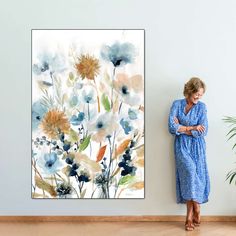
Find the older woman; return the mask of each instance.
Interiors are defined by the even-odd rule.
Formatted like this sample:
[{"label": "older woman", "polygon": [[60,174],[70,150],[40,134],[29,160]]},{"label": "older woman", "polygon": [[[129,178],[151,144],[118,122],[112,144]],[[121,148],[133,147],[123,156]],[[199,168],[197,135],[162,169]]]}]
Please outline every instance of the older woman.
[{"label": "older woman", "polygon": [[205,104],[199,100],[203,95],[205,91],[205,85],[203,81],[198,78],[194,77],[187,82],[184,87],[184,94],[185,98],[173,101],[169,116],[169,132],[175,136],[174,148],[176,169],[176,195],[177,203],[183,203],[187,205],[187,213],[185,225],[185,230],[193,230],[195,226],[200,226],[200,204],[207,203],[210,189],[210,184],[206,159],[206,146],[204,138],[208,131],[207,110]]}]

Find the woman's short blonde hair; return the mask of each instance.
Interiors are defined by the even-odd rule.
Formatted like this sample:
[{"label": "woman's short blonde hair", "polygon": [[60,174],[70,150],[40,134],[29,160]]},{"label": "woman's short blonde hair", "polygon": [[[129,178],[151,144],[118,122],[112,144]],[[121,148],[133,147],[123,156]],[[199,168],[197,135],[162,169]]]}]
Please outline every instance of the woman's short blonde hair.
[{"label": "woman's short blonde hair", "polygon": [[188,97],[195,93],[199,91],[200,88],[203,88],[205,94],[206,87],[205,83],[200,79],[197,77],[193,77],[184,85],[184,89],[183,93],[185,97]]}]

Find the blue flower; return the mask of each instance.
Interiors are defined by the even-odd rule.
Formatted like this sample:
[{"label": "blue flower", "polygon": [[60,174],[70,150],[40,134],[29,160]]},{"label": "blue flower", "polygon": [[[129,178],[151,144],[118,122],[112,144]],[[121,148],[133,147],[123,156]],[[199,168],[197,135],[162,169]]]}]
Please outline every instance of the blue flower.
[{"label": "blue flower", "polygon": [[103,46],[102,50],[101,51],[101,56],[104,60],[112,62],[115,67],[118,67],[126,64],[131,63],[134,61],[135,53],[135,48],[133,44],[129,43],[121,43],[117,42],[110,46]]},{"label": "blue flower", "polygon": [[89,173],[85,170],[81,170],[83,171],[80,171],[79,175],[77,177],[78,181],[81,182],[89,182],[91,180],[90,177]]},{"label": "blue flower", "polygon": [[125,165],[123,170],[121,171],[121,175],[124,176],[128,175],[129,174],[132,176],[134,176],[137,168],[133,166],[131,166]]},{"label": "blue flower", "polygon": [[122,118],[120,121],[120,123],[125,133],[125,134],[129,134],[130,132],[133,128],[130,124],[129,120],[127,119]]},{"label": "blue flower", "polygon": [[69,103],[71,107],[74,107],[78,105],[79,101],[78,96],[74,94],[70,97]]},{"label": "blue flower", "polygon": [[45,174],[53,174],[57,172],[62,166],[62,164],[58,158],[57,154],[54,152],[50,152],[52,153],[48,153],[44,154],[43,158],[40,158],[37,163],[38,163],[39,167],[42,169]]},{"label": "blue flower", "polygon": [[115,130],[119,128],[119,126],[117,122],[118,118],[117,115],[110,112],[106,112],[102,114],[99,113],[99,114],[96,119],[89,124],[88,125],[88,131],[92,133],[93,133],[93,135],[92,139],[97,142],[101,142],[107,138],[105,137],[111,137],[111,136]]},{"label": "blue flower", "polygon": [[134,120],[138,118],[138,110],[135,110],[131,108],[129,108],[128,113],[129,118],[130,120]]},{"label": "blue flower", "polygon": [[65,64],[65,58],[61,54],[57,54],[53,55],[53,54],[47,51],[44,52],[38,55],[38,63],[34,64],[33,63],[32,70],[36,75],[39,75],[45,72],[49,72],[51,74],[55,72],[61,72],[65,70],[66,69]]},{"label": "blue flower", "polygon": [[82,92],[82,101],[86,103],[91,103],[89,104],[94,103],[96,102],[95,96],[95,92],[94,89],[90,89],[92,88],[88,89],[84,89]]},{"label": "blue flower", "polygon": [[35,102],[34,102],[32,106],[32,130],[33,130],[37,129],[46,112],[47,112],[47,108],[42,104],[40,100],[39,100]]},{"label": "blue flower", "polygon": [[77,116],[75,115],[72,116],[70,120],[70,122],[71,124],[76,126],[82,124],[80,123],[84,120],[85,116],[85,113],[83,112],[79,112],[79,114]]},{"label": "blue flower", "polygon": [[63,145],[63,150],[67,152],[70,148],[71,147],[71,143],[66,141],[65,141]]}]

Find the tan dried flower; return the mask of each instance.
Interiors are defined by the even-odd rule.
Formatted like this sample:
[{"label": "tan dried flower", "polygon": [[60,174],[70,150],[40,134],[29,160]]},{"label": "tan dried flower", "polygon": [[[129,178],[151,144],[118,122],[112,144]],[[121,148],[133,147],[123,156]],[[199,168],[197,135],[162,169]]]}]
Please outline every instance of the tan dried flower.
[{"label": "tan dried flower", "polygon": [[77,64],[75,64],[75,66],[79,75],[83,78],[82,79],[86,78],[90,80],[94,80],[95,76],[97,76],[99,72],[100,65],[99,64],[99,60],[94,57],[87,54],[85,55],[82,54],[79,59],[79,63]]},{"label": "tan dried flower", "polygon": [[68,133],[70,126],[69,122],[64,112],[54,109],[49,111],[45,114],[45,115],[41,123],[41,127],[44,133],[49,137],[53,139],[57,139],[60,132]]}]

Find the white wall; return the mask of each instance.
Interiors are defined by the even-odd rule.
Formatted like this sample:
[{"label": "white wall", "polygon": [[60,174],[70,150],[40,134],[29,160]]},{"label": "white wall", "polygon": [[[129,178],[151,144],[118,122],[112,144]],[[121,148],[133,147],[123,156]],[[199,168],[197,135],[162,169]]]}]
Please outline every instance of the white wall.
[{"label": "white wall", "polygon": [[[25,0],[17,1],[10,0],[2,2],[0,10],[0,66],[1,70],[0,77],[0,112],[0,215],[170,215],[185,214],[185,206],[175,204],[175,185],[173,147],[173,140],[167,131],[167,117],[171,103],[174,99],[182,97],[182,90],[184,82],[192,76],[199,76],[207,83],[207,91],[203,100],[208,105],[209,127],[209,134],[207,138],[207,147],[208,161],[211,183],[210,201],[202,206],[202,214],[207,215],[236,215],[236,187],[225,182],[225,175],[233,167],[236,157],[231,148],[233,142],[226,142],[227,125],[221,120],[224,115],[236,115],[235,97],[236,81],[236,1],[232,0],[195,0],[152,0],[148,1],[136,0],[121,0],[117,1],[103,0],[92,0],[88,1],[76,0],[45,0],[37,1]],[[31,129],[31,73],[30,69],[31,39],[31,28],[144,28],[146,32],[146,81],[145,85],[146,97],[146,114],[145,118],[146,138],[146,175],[146,190],[145,199],[137,200],[87,200],[31,200]]]}]

